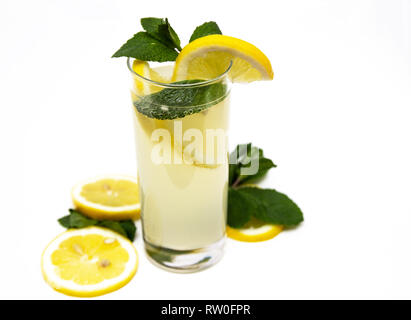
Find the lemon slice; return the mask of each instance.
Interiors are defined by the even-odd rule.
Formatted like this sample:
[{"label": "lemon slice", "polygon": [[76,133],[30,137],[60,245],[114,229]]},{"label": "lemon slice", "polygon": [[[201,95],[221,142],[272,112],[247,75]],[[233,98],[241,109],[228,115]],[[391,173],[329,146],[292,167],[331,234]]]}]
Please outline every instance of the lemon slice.
[{"label": "lemon slice", "polygon": [[130,281],[137,271],[138,262],[138,258],[136,250],[132,243],[120,235],[107,229],[96,227],[90,227],[82,229],[72,229],[61,234],[52,241],[43,252],[41,263],[43,276],[47,283],[53,288],[58,291],[68,295],[82,297],[90,297],[105,294],[121,288]]},{"label": "lemon slice", "polygon": [[247,242],[256,242],[268,240],[273,238],[279,234],[283,230],[283,226],[277,225],[267,224],[256,219],[252,218],[243,228],[232,228],[227,226],[226,232],[228,237],[235,240]]},{"label": "lemon slice", "polygon": [[197,39],[185,46],[177,57],[173,77],[173,81],[192,79],[212,79],[222,74],[228,67],[231,60],[233,64],[230,71],[230,76],[233,82],[250,82],[260,80],[273,80],[273,71],[269,60],[262,51],[253,45],[245,41],[233,37],[222,35],[210,35]]},{"label": "lemon slice", "polygon": [[[170,82],[168,80],[155,70],[151,68],[147,62],[139,60],[133,60],[133,69],[135,73],[142,76],[147,79],[162,83]],[[133,90],[137,95],[142,96],[157,92],[163,88],[154,85],[147,81],[142,80],[139,76],[134,75],[134,86]]]},{"label": "lemon slice", "polygon": [[132,177],[116,175],[108,176],[91,179],[78,184],[72,189],[72,199],[75,207],[84,214],[92,218],[102,220],[106,219],[111,220],[115,220],[138,219],[140,215],[140,208],[139,189],[136,178]]}]

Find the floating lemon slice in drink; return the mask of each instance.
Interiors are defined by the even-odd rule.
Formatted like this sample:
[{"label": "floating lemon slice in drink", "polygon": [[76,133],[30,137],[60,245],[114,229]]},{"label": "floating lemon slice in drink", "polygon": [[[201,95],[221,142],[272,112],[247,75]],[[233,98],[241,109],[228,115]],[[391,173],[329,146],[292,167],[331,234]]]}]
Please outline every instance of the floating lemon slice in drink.
[{"label": "floating lemon slice in drink", "polygon": [[139,189],[136,178],[132,177],[116,175],[111,175],[87,180],[75,186],[72,190],[72,199],[75,206],[79,211],[88,216],[95,219],[120,220],[132,219],[137,220],[140,216],[140,207]]},{"label": "floating lemon slice in drink", "polygon": [[263,52],[253,45],[245,41],[233,37],[222,35],[210,35],[197,39],[185,46],[177,57],[173,77],[173,81],[192,79],[210,79],[220,76],[228,67],[231,60],[233,63],[229,74],[233,82],[250,82],[260,80],[272,80],[274,75],[270,61]]},{"label": "floating lemon slice in drink", "polygon": [[104,228],[93,227],[82,229],[72,229],[61,234],[54,239],[47,247],[43,253],[41,264],[43,276],[47,283],[56,290],[67,295],[82,297],[89,297],[101,295],[111,292],[120,288],[129,282],[136,273],[138,264],[138,258],[136,250],[132,243],[128,240],[120,235]]},{"label": "floating lemon slice in drink", "polygon": [[256,242],[268,240],[273,238],[279,234],[283,230],[283,226],[279,225],[267,224],[256,219],[252,218],[243,228],[232,228],[227,226],[226,232],[228,237],[238,241],[249,242]]}]

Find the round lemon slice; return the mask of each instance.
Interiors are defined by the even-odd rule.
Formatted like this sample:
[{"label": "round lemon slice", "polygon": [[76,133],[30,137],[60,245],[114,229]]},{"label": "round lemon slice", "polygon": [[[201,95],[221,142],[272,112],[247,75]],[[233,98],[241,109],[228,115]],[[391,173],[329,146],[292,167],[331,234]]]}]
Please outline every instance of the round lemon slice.
[{"label": "round lemon slice", "polygon": [[72,229],[62,233],[51,242],[44,251],[42,256],[41,265],[43,276],[47,283],[57,291],[68,295],[82,297],[91,297],[109,293],[122,287],[130,281],[137,271],[138,259],[136,249],[130,241],[120,235],[105,228],[92,227],[81,229]]},{"label": "round lemon slice", "polygon": [[250,82],[260,80],[272,80],[274,75],[270,61],[263,52],[253,45],[245,41],[233,37],[222,35],[210,35],[197,39],[185,46],[177,57],[173,77],[173,81],[177,81],[191,79],[212,79],[224,73],[228,67],[231,60],[233,64],[229,74],[233,82]]},{"label": "round lemon slice", "polygon": [[106,219],[111,220],[121,220],[132,219],[137,220],[140,216],[140,208],[139,189],[136,178],[132,177],[117,175],[101,177],[88,180],[78,184],[72,189],[72,199],[75,207],[84,214],[92,218],[102,220]]},{"label": "round lemon slice", "polygon": [[232,228],[227,226],[226,232],[228,237],[235,240],[247,242],[256,242],[268,240],[273,238],[279,234],[283,230],[283,226],[277,225],[267,224],[256,219],[252,218],[243,228]]}]

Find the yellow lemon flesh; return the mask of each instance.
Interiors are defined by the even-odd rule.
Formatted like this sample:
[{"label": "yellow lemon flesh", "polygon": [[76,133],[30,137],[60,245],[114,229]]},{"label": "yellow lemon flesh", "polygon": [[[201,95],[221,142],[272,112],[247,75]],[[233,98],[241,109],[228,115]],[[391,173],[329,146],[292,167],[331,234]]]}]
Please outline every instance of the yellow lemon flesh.
[{"label": "yellow lemon flesh", "polygon": [[81,229],[72,229],[62,233],[53,240],[47,247],[43,253],[41,263],[43,276],[46,281],[51,287],[60,292],[68,295],[82,297],[90,297],[105,294],[111,292],[120,288],[129,282],[137,271],[138,261],[137,253],[132,243],[128,240],[120,235],[105,228],[93,227]]},{"label": "yellow lemon flesh", "polygon": [[138,219],[140,216],[140,207],[139,189],[136,178],[132,177],[115,175],[90,179],[78,184],[72,190],[72,199],[76,208],[84,214],[92,218],[102,220],[106,219],[113,220]]},{"label": "yellow lemon flesh", "polygon": [[232,60],[232,64],[229,75],[233,82],[249,82],[261,80],[272,80],[274,75],[270,61],[263,52],[253,45],[243,40],[228,36],[222,35],[210,35],[197,39],[185,46],[177,57],[173,77],[173,81],[177,81],[191,79],[213,79],[224,73]]},{"label": "yellow lemon flesh", "polygon": [[227,236],[232,239],[245,242],[254,242],[265,241],[273,238],[279,234],[283,230],[283,226],[279,225],[266,224],[266,223],[259,221],[253,218],[242,228],[232,228],[228,226],[226,230],[227,232]]}]

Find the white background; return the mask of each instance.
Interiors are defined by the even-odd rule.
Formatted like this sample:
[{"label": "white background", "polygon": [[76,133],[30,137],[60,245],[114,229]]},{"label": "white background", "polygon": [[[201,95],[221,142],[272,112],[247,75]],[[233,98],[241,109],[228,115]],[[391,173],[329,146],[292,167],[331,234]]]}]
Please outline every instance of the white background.
[{"label": "white background", "polygon": [[410,298],[411,158],[410,144],[411,130],[411,1],[404,1],[168,1],[2,1],[0,5],[0,62],[1,149],[0,298],[67,298],[53,290],[43,281],[40,269],[40,256],[47,243],[63,230],[56,221],[71,206],[70,189],[78,181],[98,174],[115,173],[134,174],[136,170],[133,133],[125,59],[110,59],[123,42],[140,29],[139,18],[149,16],[168,17],[185,44],[195,27],[205,21],[216,20],[224,33],[252,42],[264,51],[271,60],[275,73],[274,81],[233,87],[232,96],[230,144],[253,141],[279,165],[263,183],[286,193],[300,205],[305,215],[305,222],[295,230],[284,232],[271,241],[255,244],[228,241],[225,256],[217,266],[196,274],[182,275],[165,272],[150,264],[144,254],[140,230],[136,245],[140,255],[140,266],[137,274],[127,287],[101,298],[122,299],[179,298],[269,298],[274,299],[297,298]]}]

